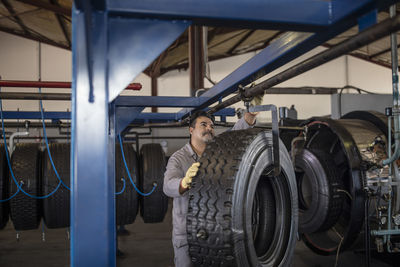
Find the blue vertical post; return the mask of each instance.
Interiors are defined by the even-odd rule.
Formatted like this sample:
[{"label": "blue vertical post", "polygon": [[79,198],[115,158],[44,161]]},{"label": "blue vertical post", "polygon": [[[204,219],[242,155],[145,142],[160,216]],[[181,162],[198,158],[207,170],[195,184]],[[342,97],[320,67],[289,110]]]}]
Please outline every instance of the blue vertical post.
[{"label": "blue vertical post", "polygon": [[[106,11],[93,9],[89,11],[89,19],[85,18],[85,14],[80,7],[73,6],[73,66],[72,117],[71,164],[72,181],[71,202],[71,266],[78,267],[97,266],[116,266],[115,254],[116,240],[115,235],[114,172],[113,164],[115,139],[114,132],[114,121],[113,108],[109,119],[109,107],[107,61],[107,46],[108,42],[107,29],[108,15]],[[91,25],[86,25],[87,21]]]}]

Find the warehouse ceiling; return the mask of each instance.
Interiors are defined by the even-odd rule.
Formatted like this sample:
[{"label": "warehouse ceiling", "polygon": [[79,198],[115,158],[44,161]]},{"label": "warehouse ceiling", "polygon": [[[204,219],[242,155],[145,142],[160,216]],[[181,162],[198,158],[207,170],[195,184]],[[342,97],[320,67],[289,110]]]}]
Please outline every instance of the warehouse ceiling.
[{"label": "warehouse ceiling", "polygon": [[[71,16],[72,0],[0,0],[0,31],[9,33],[48,44],[66,49],[71,50]],[[208,27],[207,37],[208,43],[208,57],[209,61],[242,54],[261,49],[267,46],[284,32],[271,30],[257,30]],[[188,66],[188,34],[187,31],[179,38],[150,65],[144,72],[150,76],[159,76],[171,70],[180,69],[186,69]],[[389,36],[353,52],[352,51],[351,55],[383,66],[390,67],[390,47]],[[358,33],[358,28],[355,27],[327,42],[325,46],[330,47]],[[380,12],[377,19],[381,21],[389,17],[388,12]]]}]

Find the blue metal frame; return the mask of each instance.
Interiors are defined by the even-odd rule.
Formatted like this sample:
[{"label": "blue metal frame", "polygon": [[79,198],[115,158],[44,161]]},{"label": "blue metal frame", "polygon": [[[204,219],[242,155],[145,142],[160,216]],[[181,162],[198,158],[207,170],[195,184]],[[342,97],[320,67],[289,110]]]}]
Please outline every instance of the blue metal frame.
[{"label": "blue metal frame", "polygon": [[[175,113],[140,113],[143,109],[143,107],[134,107],[116,106],[117,113],[123,113],[124,112],[128,114],[130,119],[131,119],[129,123],[134,123],[139,124],[144,121],[149,122],[157,122],[174,121],[179,120],[179,114]],[[3,111],[3,118],[7,120],[8,119],[41,119],[41,112],[29,111]],[[71,118],[71,112],[44,112],[44,119],[50,119],[54,121],[61,120],[61,119],[70,120]],[[226,108],[214,113],[214,116],[235,116],[235,112],[234,108]],[[136,112],[140,111],[137,116],[128,112],[126,112],[126,108],[131,108],[136,109]],[[167,106],[159,105],[162,107],[169,107]],[[135,110],[133,110],[129,112],[135,112]]]},{"label": "blue metal frame", "polygon": [[[244,86],[258,78],[270,72],[355,25],[358,19],[376,9],[381,8],[398,1],[392,0],[333,0],[329,1],[317,0],[224,0],[220,1],[208,0],[156,0],[136,1],[114,0],[75,0],[73,11],[73,74],[71,162],[72,176],[71,211],[71,266],[115,266],[115,232],[114,177],[113,168],[115,135],[124,128],[129,121],[147,116],[139,112],[146,106],[178,105],[185,108],[177,114],[167,115],[153,115],[162,120],[179,119],[189,114],[194,109],[205,108],[236,90],[239,84]],[[112,102],[129,82],[141,72],[191,24],[306,31],[313,33],[287,33],[215,86],[200,98],[178,98],[175,104],[166,98],[147,98],[146,102],[140,102],[140,98],[118,98],[113,104]],[[361,19],[360,24],[366,22],[366,26],[370,25],[372,20],[367,15],[367,19]]]},{"label": "blue metal frame", "polygon": [[[71,266],[116,266],[115,202],[114,197],[115,188],[113,172],[115,132],[110,126],[114,126],[110,121],[108,88],[107,84],[108,78],[108,64],[107,60],[108,46],[108,13],[95,10],[89,10],[90,6],[84,12],[73,7],[72,13],[73,19],[73,65],[72,116],[71,143],[71,252]],[[91,11],[91,15],[89,21],[84,17]],[[88,34],[88,30],[93,34]]]}]

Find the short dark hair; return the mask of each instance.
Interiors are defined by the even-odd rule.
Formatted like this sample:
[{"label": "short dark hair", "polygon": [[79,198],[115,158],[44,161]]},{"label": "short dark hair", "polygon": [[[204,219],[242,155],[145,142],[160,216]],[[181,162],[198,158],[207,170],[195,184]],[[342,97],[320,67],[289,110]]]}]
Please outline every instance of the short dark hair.
[{"label": "short dark hair", "polygon": [[189,127],[193,127],[194,128],[196,123],[196,119],[199,117],[206,117],[210,119],[214,124],[215,122],[215,117],[209,114],[205,111],[204,110],[200,110],[195,112],[190,116],[190,118]]}]

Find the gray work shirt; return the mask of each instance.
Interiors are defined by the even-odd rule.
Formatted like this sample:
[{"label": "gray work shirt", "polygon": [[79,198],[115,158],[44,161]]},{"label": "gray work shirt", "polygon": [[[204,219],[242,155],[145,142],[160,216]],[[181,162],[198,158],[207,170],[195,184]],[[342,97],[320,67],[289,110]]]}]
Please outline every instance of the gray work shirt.
[{"label": "gray work shirt", "polygon": [[[183,147],[174,153],[169,159],[164,177],[164,181],[163,190],[166,195],[173,198],[173,209],[172,213],[173,221],[173,234],[172,241],[175,246],[180,247],[187,244],[186,225],[186,218],[188,207],[188,191],[181,195],[179,192],[179,188],[181,181],[184,177],[189,167],[194,163],[199,160],[199,158],[192,148],[189,142]],[[244,118],[240,118],[233,127],[232,130],[238,130],[250,128]]]}]

